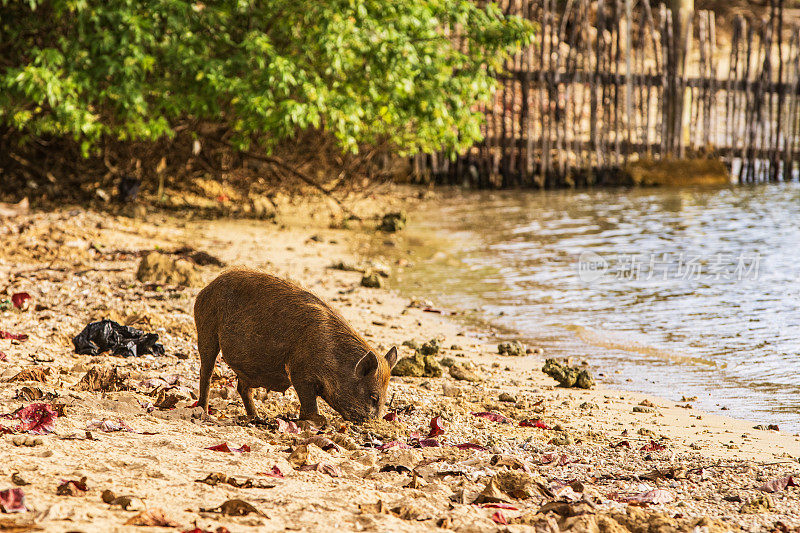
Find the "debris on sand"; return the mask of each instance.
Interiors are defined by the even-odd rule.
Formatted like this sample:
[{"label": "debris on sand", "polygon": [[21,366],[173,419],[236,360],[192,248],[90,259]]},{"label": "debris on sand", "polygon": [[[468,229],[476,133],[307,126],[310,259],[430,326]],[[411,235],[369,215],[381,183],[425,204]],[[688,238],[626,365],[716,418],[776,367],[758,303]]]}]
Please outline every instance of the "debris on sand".
[{"label": "debris on sand", "polygon": [[157,334],[147,333],[129,326],[123,326],[116,322],[106,319],[101,321],[90,323],[72,340],[77,354],[97,355],[110,350],[114,356],[133,357],[150,354],[160,356],[164,355],[164,346],[156,342],[159,338]]},{"label": "debris on sand", "polygon": [[407,217],[405,213],[401,211],[402,212],[393,212],[384,214],[378,227],[378,230],[388,233],[393,233],[402,230],[405,226],[407,222]]},{"label": "debris on sand", "polygon": [[92,366],[77,384],[71,388],[77,391],[100,391],[113,392],[129,390],[129,388],[125,382],[127,376],[119,374],[117,367],[110,367]]},{"label": "debris on sand", "polygon": [[186,259],[174,259],[168,255],[155,251],[149,253],[143,257],[139,265],[136,273],[136,277],[139,281],[144,282],[192,287],[202,285],[202,280],[196,266]]},{"label": "debris on sand", "polygon": [[419,350],[411,356],[405,357],[400,359],[392,370],[392,375],[396,376],[417,377],[442,377],[442,368],[432,355],[424,355]]},{"label": "debris on sand", "polygon": [[383,284],[382,280],[379,274],[373,271],[370,271],[365,273],[360,282],[361,286],[368,288],[381,288]]},{"label": "debris on sand", "polygon": [[450,367],[449,372],[451,376],[457,380],[475,382],[483,381],[483,378],[473,370],[461,364],[455,364]]},{"label": "debris on sand", "polygon": [[498,352],[500,355],[515,356],[525,356],[527,352],[526,346],[518,341],[515,340],[510,342],[500,343],[498,346]]},{"label": "debris on sand", "polygon": [[594,387],[594,380],[588,370],[560,362],[552,358],[547,358],[543,367],[542,371],[557,381],[561,387],[570,388],[575,388],[590,389]]}]

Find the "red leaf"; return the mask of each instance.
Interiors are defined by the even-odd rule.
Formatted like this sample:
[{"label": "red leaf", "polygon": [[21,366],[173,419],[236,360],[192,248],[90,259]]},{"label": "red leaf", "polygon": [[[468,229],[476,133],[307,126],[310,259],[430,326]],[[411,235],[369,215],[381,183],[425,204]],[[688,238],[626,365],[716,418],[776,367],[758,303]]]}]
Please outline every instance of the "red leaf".
[{"label": "red leaf", "polygon": [[437,439],[433,438],[428,438],[426,439],[422,439],[419,441],[419,445],[424,448],[427,447],[439,447],[440,445],[439,441]]},{"label": "red leaf", "polygon": [[498,511],[491,515],[491,519],[496,523],[500,525],[505,525],[509,524],[506,518],[502,512],[498,510]]},{"label": "red leaf", "polygon": [[5,513],[15,513],[28,511],[25,503],[25,496],[21,489],[17,488],[13,488],[0,491],[0,510]]},{"label": "red leaf", "polygon": [[760,487],[759,486],[759,490],[772,493],[778,492],[784,490],[788,487],[794,486],[798,486],[797,481],[796,483],[792,475],[773,479],[769,481]]},{"label": "red leaf", "polygon": [[285,477],[278,466],[276,465],[272,467],[272,469],[268,472],[261,472],[256,474],[259,475],[270,477],[279,478],[283,478]]},{"label": "red leaf", "polygon": [[0,330],[0,339],[5,339],[18,340],[22,341],[28,339],[28,334],[13,334],[6,331]]},{"label": "red leaf", "polygon": [[192,529],[183,531],[182,533],[231,533],[228,529],[223,526],[219,526],[215,531],[201,529],[196,526]]},{"label": "red leaf", "polygon": [[19,292],[21,293],[16,293],[12,295],[11,300],[15,308],[21,309],[27,300],[31,299],[31,295],[26,292]]},{"label": "red leaf", "polygon": [[382,451],[388,449],[392,448],[397,447],[404,449],[411,448],[408,444],[395,440],[382,445],[377,447],[377,449]]},{"label": "red leaf", "polygon": [[17,411],[14,416],[19,419],[21,423],[18,429],[21,431],[26,431],[32,434],[37,434],[42,435],[50,433],[54,430],[55,419],[58,415],[56,411],[49,405],[42,403],[34,403]]},{"label": "red leaf", "polygon": [[549,426],[539,419],[526,419],[519,422],[519,427],[533,427],[547,430],[551,429]]},{"label": "red leaf", "polygon": [[445,434],[445,428],[443,419],[439,416],[432,418],[430,424],[430,431],[428,435],[428,439],[435,437]]},{"label": "red leaf", "polygon": [[205,448],[205,449],[227,453],[237,452],[241,453],[250,451],[249,445],[244,445],[239,448],[235,448],[231,449],[227,443],[228,442],[223,442],[223,443],[210,447]]},{"label": "red leaf", "polygon": [[626,440],[624,440],[612,445],[611,443],[610,448],[616,448],[625,447],[630,449],[631,447],[630,443]]},{"label": "red leaf", "polygon": [[651,439],[650,443],[645,445],[640,448],[640,451],[650,452],[657,451],[662,451],[666,449],[666,446],[665,446],[652,440]]},{"label": "red leaf", "polygon": [[383,417],[385,421],[394,422],[399,420],[399,416],[394,412],[389,412],[391,413],[388,413]]},{"label": "red leaf", "polygon": [[511,423],[511,419],[508,418],[498,413],[492,412],[472,412],[473,416],[484,418],[500,423]]},{"label": "red leaf", "polygon": [[479,451],[483,451],[487,450],[487,448],[483,446],[477,444],[471,443],[464,443],[460,444],[456,444],[452,446],[463,450],[466,449],[474,450]]},{"label": "red leaf", "polygon": [[0,361],[5,362],[7,361],[7,357],[5,353],[1,351],[0,352]]},{"label": "red leaf", "polygon": [[487,503],[482,505],[481,507],[486,508],[492,508],[508,510],[516,511],[520,510],[518,508],[510,504],[505,503],[501,503]]},{"label": "red leaf", "polygon": [[[208,407],[208,414],[213,415],[216,413],[216,409],[212,408],[213,407]],[[189,406],[191,408],[198,407],[199,399]]]}]

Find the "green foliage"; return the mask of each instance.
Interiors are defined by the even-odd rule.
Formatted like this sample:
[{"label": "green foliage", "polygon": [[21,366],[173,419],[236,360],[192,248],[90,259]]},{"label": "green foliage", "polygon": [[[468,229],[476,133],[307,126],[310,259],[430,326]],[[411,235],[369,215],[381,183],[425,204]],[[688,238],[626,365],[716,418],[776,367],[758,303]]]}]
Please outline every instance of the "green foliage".
[{"label": "green foliage", "polygon": [[[304,129],[318,128],[333,134],[344,149],[356,151],[358,145],[386,143],[404,152],[462,149],[478,140],[481,116],[475,105],[488,99],[495,86],[489,73],[501,66],[506,53],[533,38],[533,26],[517,17],[505,17],[493,3],[482,9],[469,0],[224,0],[204,2],[175,0],[0,0],[0,122],[27,136],[69,136],[80,142],[87,155],[103,136],[121,140],[153,140],[174,134],[174,127],[181,121],[200,120],[224,123],[235,132],[234,142],[243,149],[255,138],[267,147]],[[443,29],[463,28],[464,44],[459,50]]]}]

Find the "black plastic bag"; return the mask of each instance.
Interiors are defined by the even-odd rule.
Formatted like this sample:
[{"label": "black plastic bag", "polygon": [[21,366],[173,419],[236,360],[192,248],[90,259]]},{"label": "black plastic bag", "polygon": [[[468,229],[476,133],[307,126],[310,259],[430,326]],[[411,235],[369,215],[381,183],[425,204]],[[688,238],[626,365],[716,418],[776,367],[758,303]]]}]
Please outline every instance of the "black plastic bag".
[{"label": "black plastic bag", "polygon": [[73,338],[76,354],[96,355],[110,350],[114,356],[132,357],[149,354],[160,356],[164,355],[164,348],[162,344],[157,343],[158,335],[144,332],[135,328],[122,325],[107,319],[91,323],[85,327],[83,331]]}]

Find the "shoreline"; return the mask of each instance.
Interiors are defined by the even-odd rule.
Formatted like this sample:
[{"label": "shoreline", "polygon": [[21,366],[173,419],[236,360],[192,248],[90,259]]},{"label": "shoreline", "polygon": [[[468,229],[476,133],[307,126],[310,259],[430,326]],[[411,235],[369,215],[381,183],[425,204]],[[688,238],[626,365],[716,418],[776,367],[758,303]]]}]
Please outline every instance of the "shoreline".
[{"label": "shoreline", "polygon": [[[138,513],[105,504],[99,494],[106,489],[143,498],[147,508],[158,507],[185,531],[194,522],[208,531],[222,525],[233,531],[294,529],[316,531],[335,525],[344,530],[423,531],[440,524],[457,531],[519,530],[550,521],[565,530],[589,519],[596,525],[612,520],[629,530],[661,518],[676,531],[689,530],[701,519],[722,532],[740,524],[747,530],[764,530],[779,520],[792,527],[800,525],[800,508],[795,487],[769,494],[770,512],[741,513],[743,507],[767,494],[758,488],[769,480],[793,473],[800,451],[800,439],[784,433],[752,429],[753,423],[685,408],[652,396],[598,387],[590,391],[557,388],[540,370],[543,358],[501,356],[485,336],[453,319],[409,307],[409,299],[389,290],[360,288],[361,273],[328,269],[334,261],[367,261],[355,253],[371,235],[370,230],[331,229],[327,218],[302,216],[314,208],[287,205],[280,226],[266,222],[219,220],[186,221],[153,214],[141,221],[91,213],[69,217],[57,212],[31,214],[26,239],[38,246],[19,246],[19,234],[0,234],[9,251],[0,265],[10,291],[27,290],[44,309],[2,311],[0,329],[30,334],[28,341],[0,341],[9,361],[0,366],[4,380],[33,365],[52,368],[48,382],[0,382],[0,396],[11,410],[28,403],[14,397],[23,385],[59,394],[66,416],[57,418],[54,432],[32,447],[14,445],[10,434],[0,440],[8,459],[0,470],[3,479],[18,471],[31,485],[22,486],[31,512],[10,516],[21,521],[32,520],[46,531],[100,527],[116,531],[133,530],[123,524]],[[358,448],[315,452],[320,462],[335,465],[340,475],[295,469],[288,461],[303,435],[243,424],[236,418],[244,412],[225,365],[211,398],[218,414],[201,421],[188,396],[197,385],[197,359],[190,308],[199,287],[158,290],[135,280],[136,254],[110,254],[114,248],[129,250],[173,249],[186,242],[233,265],[261,268],[294,279],[332,303],[378,351],[397,344],[402,358],[414,352],[401,343],[444,336],[440,355],[461,363],[472,362],[485,380],[476,384],[444,378],[392,378],[389,394],[403,411],[398,422],[376,422],[368,428],[373,439],[407,441],[414,431],[426,431],[431,418],[442,416],[446,428],[439,447],[378,450],[364,446],[365,428],[348,427],[345,432]],[[70,339],[92,318],[136,319],[134,326],[159,333],[168,355],[155,359],[79,356],[72,353]],[[547,492],[510,500],[510,509],[470,504],[493,477],[512,468],[490,464],[493,456],[514,456]],[[129,374],[130,390],[77,392],[72,388],[93,365],[113,365]],[[174,374],[187,396],[173,409],[145,411],[140,402],[154,400],[140,383]],[[267,417],[298,414],[292,392],[260,396],[256,406]],[[94,431],[95,440],[64,440],[97,418],[122,419],[138,433]],[[268,516],[225,517],[202,511],[231,498],[245,499]],[[270,480],[271,488],[244,488],[195,482],[212,472]],[[591,500],[592,511],[573,517],[535,512],[552,500],[572,506]],[[85,477],[90,491],[80,498],[56,495],[58,480]],[[656,489],[669,491],[673,500],[644,507],[626,506],[625,500]],[[251,452],[227,454],[203,449],[223,442],[250,446]],[[376,214],[404,201],[399,195],[385,195],[372,207]],[[469,414],[492,410],[516,422],[504,425]],[[516,421],[538,417],[554,430],[519,427]],[[197,275],[207,284],[221,269],[201,266]],[[53,251],[45,245],[57,229],[64,235]],[[258,475],[274,466],[285,476],[277,479]],[[457,443],[472,443],[484,451],[456,449]],[[647,475],[684,467],[683,475]],[[515,402],[499,401],[502,392],[514,396]],[[632,412],[644,401],[650,412]],[[382,501],[388,508],[384,511],[368,507]],[[417,486],[411,468],[424,480]],[[459,397],[443,394],[458,388]],[[330,420],[334,414],[320,402]],[[504,526],[502,520],[524,524]]]}]

